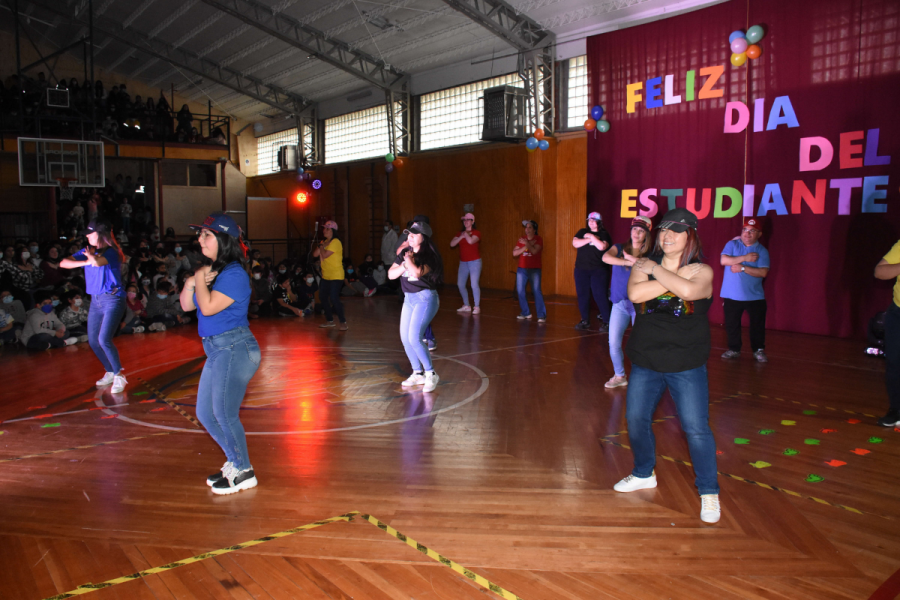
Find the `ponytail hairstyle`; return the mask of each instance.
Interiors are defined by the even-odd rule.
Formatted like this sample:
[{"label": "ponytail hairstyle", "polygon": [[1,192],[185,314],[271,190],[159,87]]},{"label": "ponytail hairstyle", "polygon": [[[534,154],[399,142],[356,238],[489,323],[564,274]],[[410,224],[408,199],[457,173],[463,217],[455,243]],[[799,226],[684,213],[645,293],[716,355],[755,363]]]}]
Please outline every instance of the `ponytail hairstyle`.
[{"label": "ponytail hairstyle", "polygon": [[420,268],[424,266],[429,266],[429,272],[419,278],[433,286],[441,285],[443,282],[443,265],[441,255],[433,247],[430,237],[423,234],[423,241],[418,252],[414,252],[410,249],[413,264]]},{"label": "ponytail hairstyle", "polygon": [[[687,238],[678,267],[679,269],[689,264],[697,262],[703,262],[702,243],[695,229],[689,227],[686,232]],[[663,256],[662,239],[662,231],[657,237],[654,249],[654,255]]]}]

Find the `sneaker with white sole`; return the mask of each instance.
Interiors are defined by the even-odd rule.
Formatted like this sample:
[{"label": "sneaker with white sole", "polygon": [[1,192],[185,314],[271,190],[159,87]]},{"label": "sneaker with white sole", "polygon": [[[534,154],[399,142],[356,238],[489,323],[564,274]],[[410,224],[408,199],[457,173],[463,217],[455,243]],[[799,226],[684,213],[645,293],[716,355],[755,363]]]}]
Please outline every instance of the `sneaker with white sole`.
[{"label": "sneaker with white sole", "polygon": [[423,391],[426,392],[431,392],[435,390],[439,381],[439,377],[434,370],[425,373],[424,380],[425,385]]},{"label": "sneaker with white sole", "polygon": [[124,374],[119,374],[114,376],[114,381],[111,390],[112,393],[120,393],[124,391],[127,384],[128,383]]},{"label": "sneaker with white sole", "polygon": [[412,387],[425,384],[425,376],[423,372],[413,372],[410,377],[403,381],[401,384],[402,387]]},{"label": "sneaker with white sole", "polygon": [[335,325],[334,321],[326,321],[326,322],[320,325],[319,324],[319,328],[326,328],[335,327]]},{"label": "sneaker with white sole", "polygon": [[461,307],[455,312],[462,313],[471,312],[472,308],[468,305],[465,305]]},{"label": "sneaker with white sole", "polygon": [[166,327],[163,323],[159,322],[155,323],[152,323],[147,330],[152,331],[157,331],[162,332],[166,331]]},{"label": "sneaker with white sole", "polygon": [[760,349],[753,353],[755,360],[760,363],[767,363],[768,359],[765,353],[764,349]]},{"label": "sneaker with white sole", "polygon": [[206,482],[208,486],[212,487],[216,483],[221,480],[225,478],[227,473],[234,469],[233,465],[230,461],[226,461],[223,465],[220,471],[214,474],[208,476]]},{"label": "sneaker with white sole", "polygon": [[80,335],[82,336],[77,336],[78,338],[78,342],[80,343],[84,343],[89,341],[89,336],[85,335]]},{"label": "sneaker with white sole", "polygon": [[887,414],[877,420],[877,425],[885,427],[894,427],[900,425],[900,411],[889,410]]},{"label": "sneaker with white sole", "polygon": [[649,478],[639,478],[630,474],[614,485],[614,491],[626,493],[644,489],[651,489],[657,487],[657,479],[654,471]]},{"label": "sneaker with white sole", "polygon": [[614,376],[607,382],[604,387],[609,389],[628,385],[627,376]]},{"label": "sneaker with white sole", "polygon": [[222,479],[212,484],[211,491],[218,495],[224,495],[236,493],[243,490],[256,487],[258,483],[252,468],[240,471],[233,467],[225,475]]},{"label": "sneaker with white sole", "polygon": [[735,359],[740,358],[740,351],[728,350],[722,354],[720,358],[727,359]]},{"label": "sneaker with white sole", "polygon": [[539,318],[537,319],[537,323],[546,323],[547,320],[546,317],[542,317],[544,318]]},{"label": "sneaker with white sole", "polygon": [[481,310],[479,306],[475,306],[472,310],[472,314],[480,314],[481,312]]},{"label": "sneaker with white sole", "polygon": [[144,326],[138,326],[133,328],[133,333],[143,333],[145,330]]},{"label": "sneaker with white sole", "polygon": [[64,340],[64,342],[66,346],[74,345],[74,344],[78,343],[79,339],[80,338],[74,337],[70,337]]},{"label": "sneaker with white sole", "polygon": [[115,373],[110,372],[106,372],[102,378],[96,382],[96,386],[99,387],[107,386],[113,383],[115,377]]},{"label": "sneaker with white sole", "polygon": [[710,523],[716,523],[720,520],[721,514],[721,509],[718,494],[707,494],[700,496],[701,500],[701,510],[700,517],[703,522]]},{"label": "sneaker with white sole", "polygon": [[532,316],[531,314],[525,315],[526,314],[521,314],[517,316],[518,321],[519,320],[529,320],[533,317]]}]

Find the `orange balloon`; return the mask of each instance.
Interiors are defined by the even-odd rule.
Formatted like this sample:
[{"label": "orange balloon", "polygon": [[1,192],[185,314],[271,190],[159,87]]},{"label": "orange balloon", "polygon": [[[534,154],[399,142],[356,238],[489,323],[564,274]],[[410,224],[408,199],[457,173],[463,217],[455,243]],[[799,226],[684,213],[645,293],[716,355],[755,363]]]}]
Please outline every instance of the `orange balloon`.
[{"label": "orange balloon", "polygon": [[749,46],[748,46],[745,52],[749,59],[754,59],[758,58],[761,54],[761,49],[758,45],[754,44]]},{"label": "orange balloon", "polygon": [[587,131],[593,131],[596,129],[597,123],[594,119],[590,118],[585,121],[584,125],[584,129]]},{"label": "orange balloon", "polygon": [[402,157],[397,157],[393,162],[394,166],[398,168],[404,166],[405,162]]},{"label": "orange balloon", "polygon": [[538,140],[542,140],[544,138],[545,134],[544,130],[540,128],[539,128],[538,129],[537,128],[532,136]]}]

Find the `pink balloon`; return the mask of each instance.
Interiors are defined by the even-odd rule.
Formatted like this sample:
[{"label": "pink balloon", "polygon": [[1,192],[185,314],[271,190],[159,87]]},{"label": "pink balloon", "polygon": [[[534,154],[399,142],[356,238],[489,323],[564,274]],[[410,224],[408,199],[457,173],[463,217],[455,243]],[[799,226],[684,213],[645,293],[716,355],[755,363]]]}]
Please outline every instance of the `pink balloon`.
[{"label": "pink balloon", "polygon": [[747,50],[748,44],[746,38],[736,38],[731,44],[731,49],[733,53],[738,54],[742,54]]}]

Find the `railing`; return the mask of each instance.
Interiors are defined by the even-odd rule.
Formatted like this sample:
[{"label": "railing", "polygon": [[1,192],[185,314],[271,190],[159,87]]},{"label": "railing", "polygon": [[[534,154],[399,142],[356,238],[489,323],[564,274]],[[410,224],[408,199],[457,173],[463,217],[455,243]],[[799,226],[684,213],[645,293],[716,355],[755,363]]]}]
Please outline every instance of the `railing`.
[{"label": "railing", "polygon": [[277,239],[252,239],[248,242],[252,250],[259,250],[262,258],[271,257],[274,264],[279,264],[282,260],[289,259],[295,261],[299,261],[305,265],[309,258],[312,258],[312,238],[305,238]]}]

